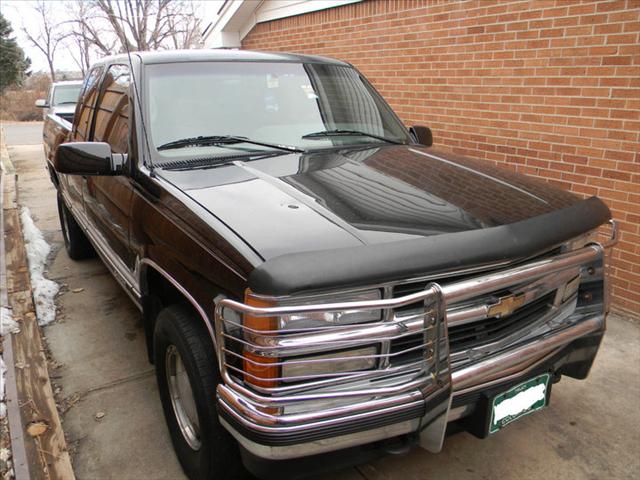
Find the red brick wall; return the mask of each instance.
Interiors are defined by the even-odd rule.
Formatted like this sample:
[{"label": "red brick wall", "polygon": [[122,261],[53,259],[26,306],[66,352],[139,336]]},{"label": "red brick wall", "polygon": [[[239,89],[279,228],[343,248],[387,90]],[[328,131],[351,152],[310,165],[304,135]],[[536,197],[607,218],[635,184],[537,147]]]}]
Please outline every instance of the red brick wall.
[{"label": "red brick wall", "polygon": [[608,203],[622,230],[621,241],[614,256],[613,279],[614,308],[640,313],[640,0],[587,1],[565,0],[499,1],[483,0],[456,1],[380,0],[359,3],[256,25],[243,42],[243,48],[318,54],[343,59],[355,65],[369,78],[406,123],[431,126],[436,145],[538,177],[579,194],[599,196]]}]

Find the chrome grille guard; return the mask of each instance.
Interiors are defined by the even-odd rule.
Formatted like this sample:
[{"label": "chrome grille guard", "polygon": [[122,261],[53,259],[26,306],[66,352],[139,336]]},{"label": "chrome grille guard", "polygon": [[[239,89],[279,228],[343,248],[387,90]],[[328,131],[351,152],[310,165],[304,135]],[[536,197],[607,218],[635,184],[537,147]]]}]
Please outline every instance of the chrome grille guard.
[{"label": "chrome grille guard", "polygon": [[[292,306],[256,307],[226,298],[219,300],[215,307],[215,325],[218,358],[222,379],[217,390],[223,422],[242,443],[245,438],[229,425],[228,418],[247,431],[296,437],[301,432],[319,435],[304,438],[329,438],[339,427],[358,426],[362,430],[385,425],[385,417],[395,422],[417,417],[421,419],[410,428],[422,430],[423,447],[438,452],[443,442],[447,413],[456,383],[460,380],[460,389],[482,383],[484,373],[504,370],[512,373],[518,362],[537,353],[530,343],[524,346],[523,356],[514,348],[480,361],[452,374],[447,334],[447,304],[459,302],[563,272],[597,262],[604,264],[605,251],[617,242],[616,222],[611,222],[611,237],[605,243],[593,243],[577,250],[442,286],[432,282],[422,291],[401,297],[377,300]],[[254,376],[249,380],[273,381],[256,387],[243,381],[242,354],[237,347],[257,354],[252,361],[259,367],[281,367],[283,357],[290,364],[308,365],[322,363],[329,365],[345,360],[354,360],[353,356],[324,358],[316,355],[364,346],[416,334],[422,335],[422,342],[408,349],[423,351],[419,361],[377,369],[302,375],[261,378]],[[340,326],[299,328],[295,330],[262,330],[243,326],[240,315],[256,317],[275,317],[283,315],[371,310],[391,310],[419,302],[424,306],[420,312],[402,316],[390,315],[391,320]],[[608,300],[606,294],[599,321],[592,317],[577,329],[564,328],[561,335],[545,335],[537,350],[543,355],[581,336],[603,329]],[[376,362],[392,354],[388,352],[354,357]],[[314,354],[314,359],[300,359],[295,356]],[[224,315],[227,309],[237,315]],[[378,424],[367,423],[378,418]]]}]

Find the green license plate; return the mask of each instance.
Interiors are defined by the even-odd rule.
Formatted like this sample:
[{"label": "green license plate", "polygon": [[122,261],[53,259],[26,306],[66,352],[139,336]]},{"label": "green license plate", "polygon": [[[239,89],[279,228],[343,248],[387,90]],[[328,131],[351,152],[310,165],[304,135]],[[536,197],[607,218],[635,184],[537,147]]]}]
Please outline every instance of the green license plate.
[{"label": "green license plate", "polygon": [[541,409],[545,407],[547,403],[547,393],[551,376],[550,374],[546,373],[522,383],[494,397],[492,405],[489,433],[494,433],[510,423],[528,414]]}]

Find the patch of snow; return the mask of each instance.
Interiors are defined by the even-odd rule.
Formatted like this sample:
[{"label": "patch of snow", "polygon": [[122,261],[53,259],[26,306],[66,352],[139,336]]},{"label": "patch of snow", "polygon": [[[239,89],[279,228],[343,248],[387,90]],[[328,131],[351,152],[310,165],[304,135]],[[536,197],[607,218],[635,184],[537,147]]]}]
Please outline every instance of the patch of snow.
[{"label": "patch of snow", "polygon": [[0,307],[0,336],[4,336],[8,333],[16,333],[20,331],[18,322],[13,319],[11,309],[6,307]]},{"label": "patch of snow", "polygon": [[11,453],[8,449],[4,448],[1,448],[0,451],[0,461],[7,462],[11,457]]},{"label": "patch of snow", "polygon": [[44,277],[44,271],[47,258],[51,250],[50,246],[44,239],[42,233],[37,227],[31,217],[29,209],[25,207],[21,209],[21,218],[26,250],[37,317],[39,325],[45,325],[50,323],[55,320],[56,310],[54,299],[59,290],[58,284]]}]

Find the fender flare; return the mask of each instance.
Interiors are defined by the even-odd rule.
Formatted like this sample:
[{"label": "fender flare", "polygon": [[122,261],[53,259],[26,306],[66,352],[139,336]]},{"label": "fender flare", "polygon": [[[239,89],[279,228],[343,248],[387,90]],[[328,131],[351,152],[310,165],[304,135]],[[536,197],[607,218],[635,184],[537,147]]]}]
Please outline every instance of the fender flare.
[{"label": "fender flare", "polygon": [[140,286],[141,294],[144,295],[146,286],[142,281],[143,275],[143,267],[152,269],[161,275],[179,291],[189,302],[200,316],[206,327],[214,347],[216,354],[218,349],[218,346],[215,334],[215,330],[206,313],[199,303],[192,296],[174,277],[152,260],[146,258],[139,260],[140,270]]}]

